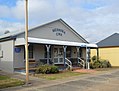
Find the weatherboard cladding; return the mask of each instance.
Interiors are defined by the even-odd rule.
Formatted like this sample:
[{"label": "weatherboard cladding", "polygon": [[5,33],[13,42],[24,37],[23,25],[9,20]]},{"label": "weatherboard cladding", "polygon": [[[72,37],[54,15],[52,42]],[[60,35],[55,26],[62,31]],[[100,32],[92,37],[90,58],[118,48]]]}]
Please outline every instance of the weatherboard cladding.
[{"label": "weatherboard cladding", "polygon": [[[75,33],[73,31],[60,21],[56,21],[49,24],[44,25],[46,26],[41,26],[33,29],[29,31],[29,37],[31,37],[45,39],[58,40],[69,41],[82,42],[80,43],[84,42],[80,36],[79,36]],[[24,37],[24,33],[22,35],[21,33],[18,37],[17,35],[17,38],[23,38]]]},{"label": "weatherboard cladding", "polygon": [[[39,26],[29,29],[29,32],[32,30],[39,28],[40,28],[49,24],[59,21],[72,31],[72,33],[74,33],[76,35],[75,38],[76,36],[80,38],[78,39],[81,39],[83,42],[88,43],[87,41],[74,30],[66,23],[61,19],[60,19],[53,21],[42,25],[40,26]],[[24,35],[24,31],[19,31],[21,32],[11,33],[10,33],[0,36],[1,41],[3,38],[10,37],[11,38],[13,36],[18,36],[22,34]]]},{"label": "weatherboard cladding", "polygon": [[101,40],[101,41],[97,43],[98,47],[108,47],[119,46],[119,34],[117,33],[116,33],[112,34],[112,35],[108,37],[103,40]]}]

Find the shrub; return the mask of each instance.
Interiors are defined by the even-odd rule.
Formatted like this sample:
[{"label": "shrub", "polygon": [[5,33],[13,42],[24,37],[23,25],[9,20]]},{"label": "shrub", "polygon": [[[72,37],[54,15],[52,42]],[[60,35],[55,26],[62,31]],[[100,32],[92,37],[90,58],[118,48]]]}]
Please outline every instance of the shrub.
[{"label": "shrub", "polygon": [[90,64],[90,68],[94,69],[95,68],[101,68],[101,62],[99,61],[95,61]]},{"label": "shrub", "polygon": [[94,63],[94,67],[97,68],[101,68],[101,62],[99,61],[95,61]]},{"label": "shrub", "polygon": [[51,73],[58,73],[59,71],[57,66],[51,66],[50,74]]},{"label": "shrub", "polygon": [[39,74],[39,73],[46,74],[54,73],[58,73],[59,71],[57,66],[47,65],[41,65],[36,69],[36,73]]},{"label": "shrub", "polygon": [[93,62],[97,60],[97,56],[94,56],[91,58]]},{"label": "shrub", "polygon": [[106,60],[102,60],[101,62],[102,68],[107,68],[111,67],[111,66],[110,62]]},{"label": "shrub", "polygon": [[90,68],[94,69],[95,68],[110,68],[111,66],[110,62],[108,60],[104,60],[100,59],[98,61],[96,56],[93,56],[92,58],[92,62],[90,64]]}]

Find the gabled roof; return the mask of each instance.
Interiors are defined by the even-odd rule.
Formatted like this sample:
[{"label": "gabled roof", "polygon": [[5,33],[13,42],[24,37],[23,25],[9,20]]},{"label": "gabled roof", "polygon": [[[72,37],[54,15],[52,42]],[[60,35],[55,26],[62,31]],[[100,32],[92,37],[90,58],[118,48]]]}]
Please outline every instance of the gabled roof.
[{"label": "gabled roof", "polygon": [[[80,35],[72,28],[65,22],[61,19],[60,19],[53,21],[39,26],[29,29],[29,31],[32,31],[34,29],[39,28],[43,26],[47,25],[54,22],[59,21],[69,29],[78,37],[81,39],[83,40],[81,41],[85,41],[83,42],[88,43],[88,41],[87,41]],[[0,35],[0,39],[4,39],[9,37],[10,38],[18,35],[24,33],[24,31],[19,31],[17,32],[5,34],[1,36]]]},{"label": "gabled roof", "polygon": [[98,47],[108,47],[119,46],[119,33],[115,33],[110,36],[104,39],[97,43]]}]

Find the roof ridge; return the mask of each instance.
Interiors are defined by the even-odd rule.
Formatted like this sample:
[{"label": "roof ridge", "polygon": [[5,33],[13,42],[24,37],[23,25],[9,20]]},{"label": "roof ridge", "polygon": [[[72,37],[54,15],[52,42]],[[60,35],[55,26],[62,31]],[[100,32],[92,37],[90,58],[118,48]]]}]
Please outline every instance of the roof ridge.
[{"label": "roof ridge", "polygon": [[114,34],[118,34],[119,36],[119,33],[114,33],[109,36],[103,39],[96,43],[97,44],[109,38],[110,37],[116,35]]},{"label": "roof ridge", "polygon": [[109,36],[105,38],[97,43],[96,44],[100,47],[113,46],[119,46],[118,37],[119,39],[119,33],[114,33]]}]

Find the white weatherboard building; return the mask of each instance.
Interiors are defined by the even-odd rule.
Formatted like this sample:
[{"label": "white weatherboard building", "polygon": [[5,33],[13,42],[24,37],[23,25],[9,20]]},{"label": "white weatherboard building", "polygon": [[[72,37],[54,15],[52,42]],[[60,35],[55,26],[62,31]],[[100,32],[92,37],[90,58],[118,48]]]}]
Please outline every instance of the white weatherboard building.
[{"label": "white weatherboard building", "polygon": [[[49,64],[49,65],[52,64],[59,66],[60,68],[75,67],[84,66],[88,67],[87,64],[89,63],[90,51],[91,48],[97,48],[97,45],[93,44],[90,44],[81,36],[67,24],[61,19],[60,19],[53,21],[43,25],[31,29],[28,31],[29,55],[29,60],[30,70],[34,69],[36,67],[36,63]],[[24,35],[25,37],[25,32],[21,32],[17,33],[12,33],[4,34],[4,35],[0,37],[0,69],[4,71],[12,73],[19,69],[25,69],[25,40]]]}]

